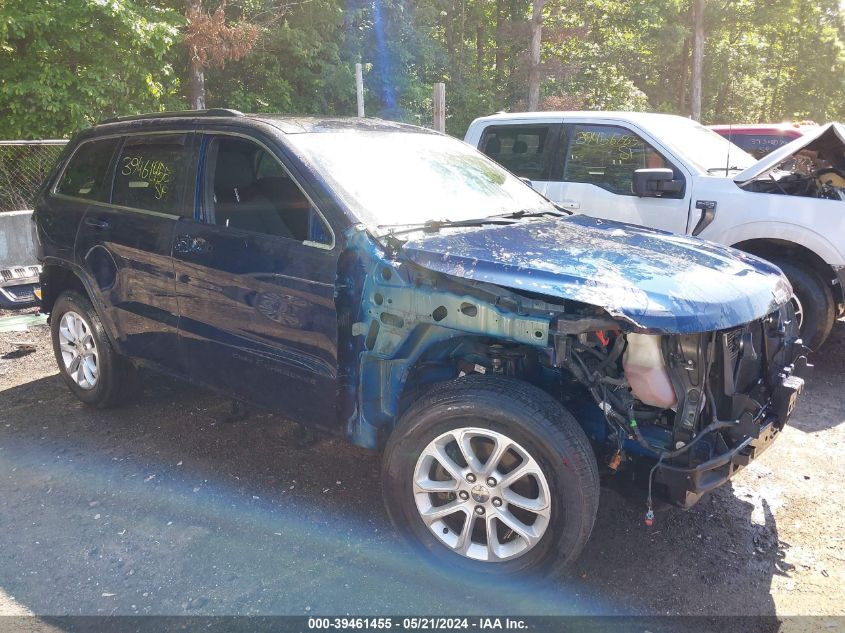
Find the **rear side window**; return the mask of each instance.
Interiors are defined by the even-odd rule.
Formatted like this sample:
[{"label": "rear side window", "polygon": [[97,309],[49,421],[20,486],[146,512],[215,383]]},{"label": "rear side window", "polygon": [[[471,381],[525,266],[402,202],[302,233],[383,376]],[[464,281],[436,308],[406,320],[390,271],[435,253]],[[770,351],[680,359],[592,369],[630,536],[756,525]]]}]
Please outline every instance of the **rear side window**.
[{"label": "rear side window", "polygon": [[112,200],[112,204],[138,209],[189,217],[193,215],[192,197],[187,194],[193,192],[193,176],[192,135],[188,133],[127,137],[116,163]]},{"label": "rear side window", "polygon": [[56,188],[56,193],[83,199],[102,202],[108,200],[108,169],[115,150],[119,142],[118,138],[111,138],[84,142],[76,150],[66,167]]},{"label": "rear side window", "polygon": [[550,180],[557,126],[550,124],[540,125],[515,125],[493,126],[486,128],[481,136],[480,147],[481,151],[518,176],[538,181],[546,181]]},{"label": "rear side window", "polygon": [[599,125],[575,125],[565,165],[564,180],[570,182],[589,183],[620,195],[633,195],[633,172],[638,169],[649,168],[674,168],[661,154],[639,136],[630,130],[619,126]]}]

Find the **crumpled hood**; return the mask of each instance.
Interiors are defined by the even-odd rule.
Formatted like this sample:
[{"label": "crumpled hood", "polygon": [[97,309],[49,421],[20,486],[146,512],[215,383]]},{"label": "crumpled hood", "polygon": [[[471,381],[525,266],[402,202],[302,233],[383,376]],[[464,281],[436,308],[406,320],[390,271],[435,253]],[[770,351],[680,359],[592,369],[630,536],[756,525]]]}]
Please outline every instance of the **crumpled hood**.
[{"label": "crumpled hood", "polygon": [[776,266],[740,251],[701,240],[581,215],[522,222],[512,225],[450,230],[409,240],[401,249],[401,255],[428,269],[454,276],[543,295],[582,302],[603,308],[614,317],[625,319],[639,328],[659,333],[694,333],[731,328],[765,316],[787,301],[792,293],[789,283]]}]

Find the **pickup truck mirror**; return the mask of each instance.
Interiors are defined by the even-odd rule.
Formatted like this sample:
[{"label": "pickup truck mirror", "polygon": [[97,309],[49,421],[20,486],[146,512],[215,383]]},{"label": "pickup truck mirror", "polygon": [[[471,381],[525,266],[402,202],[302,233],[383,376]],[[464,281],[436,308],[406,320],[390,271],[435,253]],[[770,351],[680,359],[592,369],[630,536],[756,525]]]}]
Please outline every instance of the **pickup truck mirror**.
[{"label": "pickup truck mirror", "polygon": [[633,193],[638,196],[643,197],[659,197],[669,193],[680,193],[683,189],[683,180],[679,180],[674,179],[674,173],[672,169],[664,168],[645,168],[635,170],[633,178]]}]

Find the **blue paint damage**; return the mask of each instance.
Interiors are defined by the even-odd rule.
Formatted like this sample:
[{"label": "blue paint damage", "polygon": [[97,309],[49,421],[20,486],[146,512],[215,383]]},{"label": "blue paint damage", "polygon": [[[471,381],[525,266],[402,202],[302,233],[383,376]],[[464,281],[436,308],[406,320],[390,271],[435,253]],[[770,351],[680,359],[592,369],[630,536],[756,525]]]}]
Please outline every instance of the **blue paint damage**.
[{"label": "blue paint damage", "polygon": [[776,266],[754,256],[724,246],[640,227],[578,215],[572,217],[479,228],[419,237],[404,244],[401,254],[423,267],[459,277],[602,307],[612,316],[626,321],[639,331],[664,334],[706,332],[738,326],[769,313],[790,299],[792,287]]},{"label": "blue paint damage", "polygon": [[[480,357],[491,339],[529,346],[541,354],[554,354],[552,337],[555,321],[567,312],[568,301],[613,319],[620,330],[668,334],[724,330],[763,317],[788,301],[792,291],[779,269],[755,257],[722,246],[642,228],[580,216],[524,221],[504,226],[451,230],[431,235],[415,234],[392,253],[360,226],[348,230],[339,271],[338,309],[349,313],[349,336],[340,335],[341,390],[348,437],[361,446],[377,447],[380,429],[390,429],[402,412],[402,399],[412,393],[415,384],[455,378],[455,360],[472,358],[477,344]],[[606,430],[602,415],[593,402],[584,402],[596,424],[594,440],[601,441]]]}]

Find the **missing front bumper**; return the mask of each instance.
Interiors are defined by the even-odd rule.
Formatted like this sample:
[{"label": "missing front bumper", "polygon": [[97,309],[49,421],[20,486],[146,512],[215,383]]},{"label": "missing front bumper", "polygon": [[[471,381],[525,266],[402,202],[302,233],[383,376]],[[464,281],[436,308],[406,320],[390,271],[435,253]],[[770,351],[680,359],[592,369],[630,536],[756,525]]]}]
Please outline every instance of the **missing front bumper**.
[{"label": "missing front bumper", "polygon": [[655,482],[664,486],[668,501],[685,508],[691,507],[706,493],[724,484],[768,448],[788,421],[794,410],[796,400],[804,388],[804,382],[813,369],[802,354],[790,368],[789,372],[781,375],[781,382],[773,394],[765,418],[756,428],[734,447],[704,462],[692,467],[661,463],[655,473]]}]

